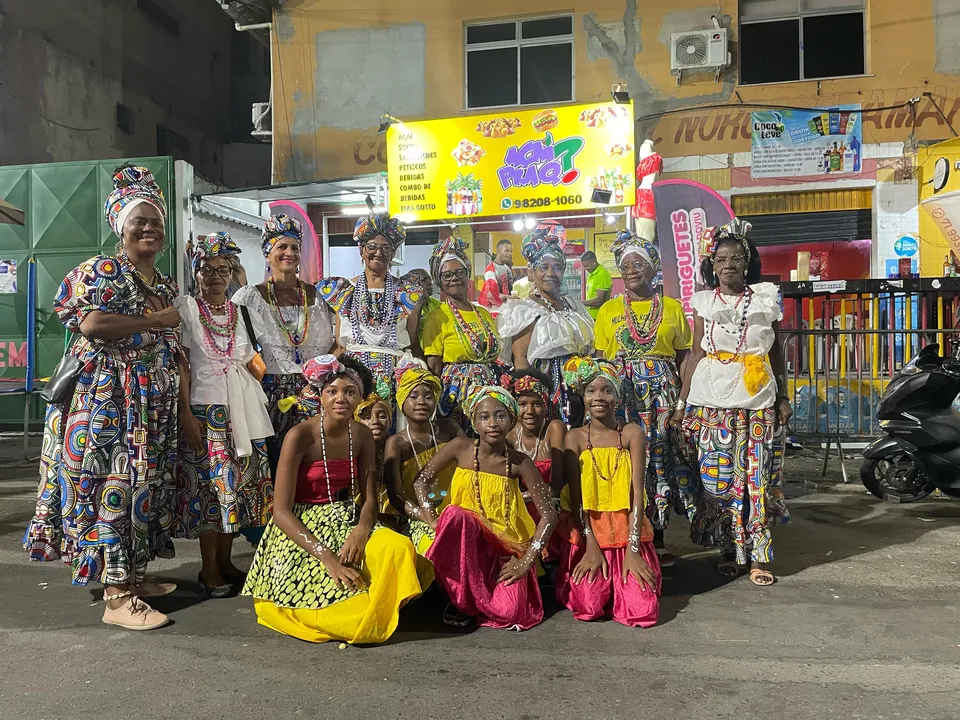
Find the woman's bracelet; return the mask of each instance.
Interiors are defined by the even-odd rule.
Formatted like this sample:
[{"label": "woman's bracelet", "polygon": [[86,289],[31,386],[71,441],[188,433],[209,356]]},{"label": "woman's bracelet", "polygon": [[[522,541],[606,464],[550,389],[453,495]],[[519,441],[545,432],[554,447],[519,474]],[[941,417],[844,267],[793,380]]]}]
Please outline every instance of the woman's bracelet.
[{"label": "woman's bracelet", "polygon": [[686,406],[687,404],[685,399],[678,399],[674,407],[674,410],[686,410]]}]

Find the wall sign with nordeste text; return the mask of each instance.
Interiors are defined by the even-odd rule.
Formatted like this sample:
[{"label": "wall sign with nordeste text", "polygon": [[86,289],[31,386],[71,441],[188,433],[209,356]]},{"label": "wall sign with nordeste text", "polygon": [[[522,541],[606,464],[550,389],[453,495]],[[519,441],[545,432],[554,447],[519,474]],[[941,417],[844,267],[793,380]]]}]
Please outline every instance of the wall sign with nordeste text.
[{"label": "wall sign with nordeste text", "polygon": [[487,115],[393,124],[387,131],[387,162],[389,211],[409,222],[487,216],[532,212],[557,212],[595,208],[590,196],[595,188],[612,191],[611,206],[626,206],[635,203],[635,161],[633,105],[605,103],[533,110],[505,111]]}]

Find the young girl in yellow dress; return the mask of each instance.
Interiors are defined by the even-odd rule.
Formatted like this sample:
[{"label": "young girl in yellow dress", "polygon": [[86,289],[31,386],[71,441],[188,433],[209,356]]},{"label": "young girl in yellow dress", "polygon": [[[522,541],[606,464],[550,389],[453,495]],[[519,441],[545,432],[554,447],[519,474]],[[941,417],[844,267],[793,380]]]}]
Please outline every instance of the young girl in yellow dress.
[{"label": "young girl in yellow dress", "polygon": [[[397,401],[406,427],[388,439],[385,452],[384,475],[388,499],[381,512],[397,517],[399,530],[413,541],[419,555],[424,555],[434,540],[434,529],[421,520],[421,509],[414,490],[414,480],[427,463],[450,441],[464,433],[450,420],[435,420],[441,389],[441,381],[427,369],[412,363],[401,363],[397,370]],[[445,506],[453,471],[451,466],[438,474],[434,494],[441,507]],[[434,579],[431,565],[428,576],[421,571],[421,581],[424,588]]]},{"label": "young girl in yellow dress", "polygon": [[652,527],[644,512],[645,433],[638,424],[620,425],[616,416],[623,379],[614,365],[606,361],[587,358],[571,358],[563,368],[568,386],[583,396],[587,419],[583,427],[569,431],[566,436],[566,451],[577,459],[570,462],[567,474],[574,517],[580,519],[579,527],[565,542],[556,581],[557,600],[573,612],[575,619],[586,621],[612,617],[618,623],[632,627],[649,627],[656,623],[659,611],[660,571],[652,541]]},{"label": "young girl in yellow dress", "polygon": [[[506,437],[516,421],[518,409],[515,399],[500,386],[481,386],[471,389],[463,408],[479,437],[475,441],[460,436],[451,441],[430,460],[414,482],[422,520],[436,530],[436,537],[426,556],[434,565],[437,581],[452,601],[444,614],[445,623],[463,626],[473,620],[480,626],[527,630],[543,620],[543,603],[536,576],[536,563],[552,532],[557,517],[548,486],[543,481],[532,460],[509,447]],[[437,474],[452,466],[456,466],[450,487],[449,504],[437,517],[434,509]],[[536,525],[525,507],[520,487],[522,481],[541,517]]]},{"label": "young girl in yellow dress", "polygon": [[242,594],[253,596],[259,622],[273,630],[312,642],[342,640],[352,643],[379,643],[388,639],[397,626],[400,607],[422,592],[416,572],[416,552],[409,539],[377,524],[375,445],[371,432],[352,417],[364,389],[359,374],[329,354],[307,361],[302,367],[305,378],[320,391],[320,413],[289,431],[283,443],[276,476],[273,514],[255,556]]},{"label": "young girl in yellow dress", "polygon": [[377,487],[378,507],[383,508],[388,501],[384,473],[385,446],[390,436],[393,422],[393,412],[389,402],[374,392],[361,401],[354,412],[354,419],[368,428],[373,436],[376,450],[375,457],[375,466],[377,470]]}]

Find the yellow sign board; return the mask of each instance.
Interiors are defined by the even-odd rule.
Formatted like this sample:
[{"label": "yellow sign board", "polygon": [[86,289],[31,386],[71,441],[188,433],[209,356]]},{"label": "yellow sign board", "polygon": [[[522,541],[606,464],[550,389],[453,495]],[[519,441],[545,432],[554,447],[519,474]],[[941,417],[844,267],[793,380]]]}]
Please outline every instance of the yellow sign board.
[{"label": "yellow sign board", "polygon": [[609,205],[623,206],[635,203],[635,161],[633,104],[604,103],[535,110],[507,110],[487,115],[393,124],[387,130],[387,168],[390,212],[407,222],[538,212],[560,212],[597,207],[591,198],[593,189],[611,190]]}]

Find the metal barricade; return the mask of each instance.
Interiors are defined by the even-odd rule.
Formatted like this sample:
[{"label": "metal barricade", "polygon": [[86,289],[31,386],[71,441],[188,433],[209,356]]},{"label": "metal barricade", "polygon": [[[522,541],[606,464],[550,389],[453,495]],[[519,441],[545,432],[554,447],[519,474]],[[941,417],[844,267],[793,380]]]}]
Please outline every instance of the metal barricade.
[{"label": "metal barricade", "polygon": [[795,411],[790,428],[802,439],[825,442],[824,474],[833,444],[838,447],[845,482],[847,470],[842,466],[843,442],[869,441],[880,434],[876,412],[886,386],[921,349],[932,343],[939,343],[941,356],[950,354],[952,344],[960,341],[960,279],[912,281],[912,287],[902,287],[907,281],[859,281],[855,283],[789,283],[784,285],[784,318],[782,330],[790,396]]}]

